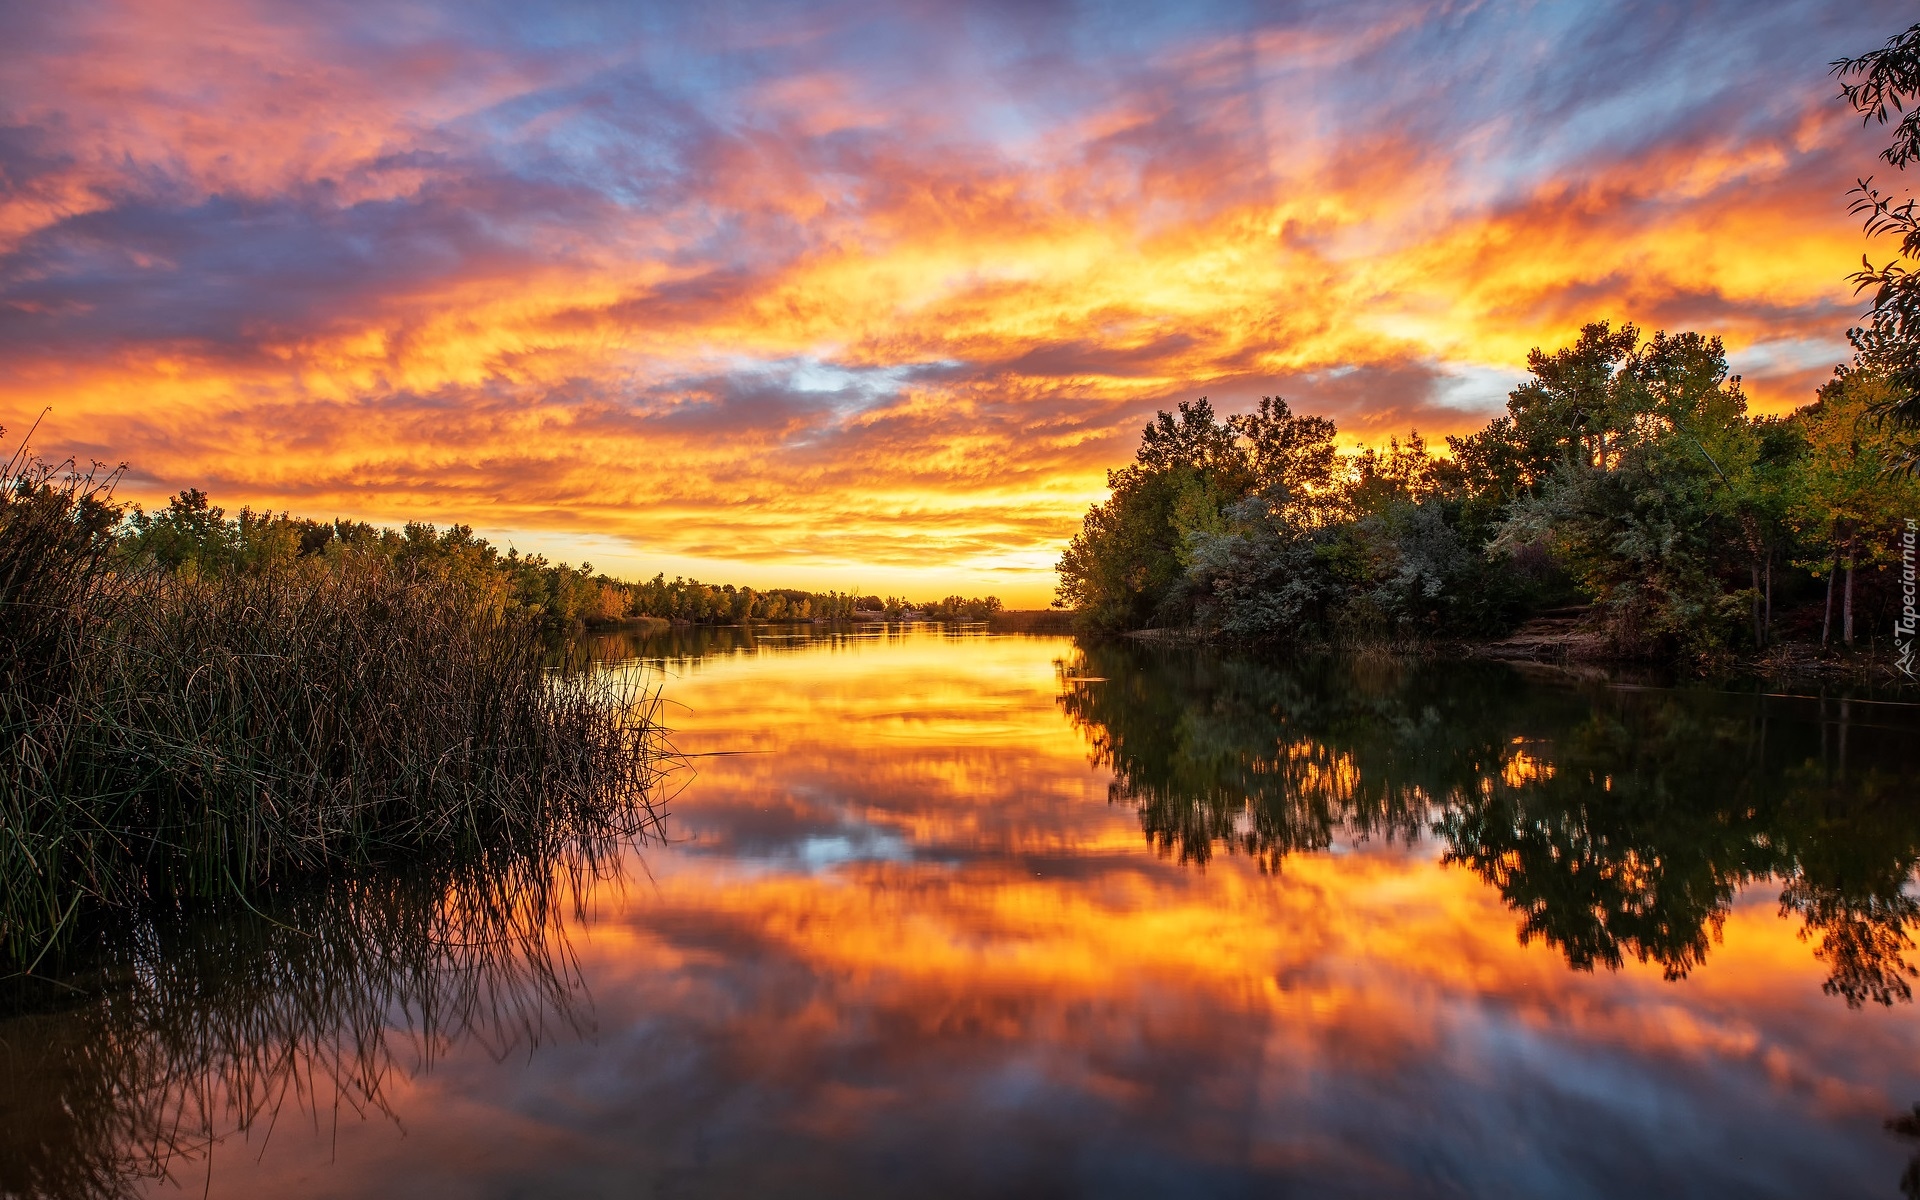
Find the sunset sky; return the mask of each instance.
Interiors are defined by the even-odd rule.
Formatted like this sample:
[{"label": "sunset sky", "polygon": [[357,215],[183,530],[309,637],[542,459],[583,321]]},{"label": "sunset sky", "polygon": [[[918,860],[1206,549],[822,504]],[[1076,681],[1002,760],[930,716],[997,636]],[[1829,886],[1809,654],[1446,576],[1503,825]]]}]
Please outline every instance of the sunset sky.
[{"label": "sunset sky", "polygon": [[1828,60],[1876,47],[1915,18],[1893,2],[1070,4],[1041,3],[509,4],[78,0],[0,6],[0,414],[9,451],[41,412],[40,453],[131,464],[121,495],[150,504],[193,484],[228,506],[471,524],[490,537],[618,574],[871,591],[996,593],[1017,607],[1045,604],[1060,547],[1154,409],[1205,394],[1227,411],[1279,393],[1359,439],[1466,431],[1502,404],[1532,345],[1557,346],[1591,318],[1721,333],[1759,408],[1792,408],[1847,355],[1843,334],[1863,308],[1843,279],[1867,248],[1844,196],[1886,139],[1836,101]]}]

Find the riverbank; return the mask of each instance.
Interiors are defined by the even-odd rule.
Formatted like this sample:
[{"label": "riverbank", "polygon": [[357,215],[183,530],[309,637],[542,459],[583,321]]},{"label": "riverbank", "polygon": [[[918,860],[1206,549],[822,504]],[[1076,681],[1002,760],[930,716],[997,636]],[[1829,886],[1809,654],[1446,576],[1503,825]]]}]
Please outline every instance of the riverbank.
[{"label": "riverbank", "polygon": [[538,610],[512,606],[472,579],[357,553],[320,554],[257,570],[177,572],[116,557],[107,484],[29,464],[0,471],[0,963],[30,972],[85,922],[149,905],[253,896],[289,880],[404,862],[519,859],[595,838],[633,835],[650,827],[655,783],[668,760],[652,696],[635,676],[551,668],[547,631]]},{"label": "riverbank", "polygon": [[[1763,652],[1732,656],[1687,666],[1619,653],[1604,634],[1584,623],[1588,609],[1571,607],[1542,612],[1501,638],[1481,640],[1413,639],[1317,646],[1316,651],[1431,659],[1491,660],[1524,666],[1550,667],[1587,675],[1654,669],[1703,677],[1730,675],[1809,684],[1886,684],[1898,687],[1920,686],[1900,671],[1889,645],[1874,642],[1851,648],[1798,640],[1779,640]],[[1119,635],[1126,641],[1165,647],[1224,647],[1223,643],[1198,629],[1177,627],[1136,630]]]}]

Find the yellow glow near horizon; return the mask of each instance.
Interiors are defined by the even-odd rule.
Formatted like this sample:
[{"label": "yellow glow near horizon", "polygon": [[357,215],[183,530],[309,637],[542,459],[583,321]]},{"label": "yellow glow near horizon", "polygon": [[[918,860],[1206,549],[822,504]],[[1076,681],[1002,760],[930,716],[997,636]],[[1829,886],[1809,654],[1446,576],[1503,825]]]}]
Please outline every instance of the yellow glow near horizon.
[{"label": "yellow glow near horizon", "polygon": [[[646,39],[554,49],[328,28],[316,14],[221,0],[218,20],[186,21],[167,0],[127,1],[58,17],[0,75],[32,151],[0,208],[0,313],[8,323],[0,421],[15,438],[44,411],[42,450],[132,464],[123,495],[150,504],[189,484],[225,503],[387,521],[465,522],[498,539],[643,578],[661,570],[744,584],[998,594],[1020,608],[1047,603],[1057,552],[1153,410],[1205,393],[1229,411],[1276,392],[1340,422],[1350,445],[1418,429],[1432,441],[1480,425],[1534,346],[1555,346],[1596,317],[1721,333],[1763,411],[1800,404],[1839,358],[1855,305],[1843,280],[1863,247],[1836,194],[1871,158],[1871,139],[1823,94],[1819,61],[1737,132],[1682,111],[1605,109],[1626,149],[1549,130],[1515,141],[1513,113],[1478,113],[1464,91],[1389,96],[1351,113],[1326,92],[1373,55],[1428,60],[1429,15],[1222,34],[1200,22],[1104,65],[1055,63],[1111,83],[1066,102],[1038,83],[966,91],[895,77],[884,62],[809,58],[820,32],[798,8],[782,36],[690,30],[692,56],[799,54],[730,82],[688,74],[668,138],[591,91],[611,73],[658,81]],[[1523,20],[1487,16],[1488,45],[1536,45]],[[1409,134],[1410,111],[1451,134]]]}]

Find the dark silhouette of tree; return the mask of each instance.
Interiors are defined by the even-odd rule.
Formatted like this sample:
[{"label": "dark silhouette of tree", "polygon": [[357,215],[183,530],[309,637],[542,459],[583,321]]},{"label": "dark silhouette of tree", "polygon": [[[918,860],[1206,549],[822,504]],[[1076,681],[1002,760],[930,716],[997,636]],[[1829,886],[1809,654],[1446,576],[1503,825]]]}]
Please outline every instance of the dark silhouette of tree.
[{"label": "dark silhouette of tree", "polygon": [[[1885,371],[1898,390],[1882,409],[1884,415],[1908,427],[1920,427],[1920,278],[1907,263],[1896,260],[1877,267],[1863,254],[1861,270],[1849,277],[1859,292],[1873,292],[1867,326],[1850,334],[1864,361]],[[1890,143],[1880,156],[1898,171],[1920,156],[1920,39],[1920,23],[1889,39],[1885,46],[1856,58],[1835,60],[1831,73],[1842,82],[1841,97],[1868,123],[1885,124],[1899,114]],[[1862,218],[1869,237],[1890,234],[1899,238],[1901,255],[1908,260],[1920,259],[1920,217],[1915,201],[1880,191],[1869,176],[1858,181],[1849,212]],[[1909,454],[1901,465],[1910,473],[1920,466],[1920,456]]]},{"label": "dark silhouette of tree", "polygon": [[1108,473],[1109,499],[1091,509],[1057,564],[1060,602],[1074,608],[1081,623],[1095,629],[1137,628],[1154,622],[1179,623],[1188,615],[1183,606],[1184,546],[1187,533],[1224,526],[1223,510],[1254,487],[1254,467],[1231,424],[1218,420],[1207,398],[1179,404],[1177,414],[1162,412],[1145,428],[1134,463]]},{"label": "dark silhouette of tree", "polygon": [[[1884,1126],[1889,1132],[1904,1139],[1920,1141],[1920,1104],[1915,1104],[1911,1112],[1887,1119]],[[1920,1153],[1916,1153],[1910,1160],[1902,1174],[1900,1181],[1901,1194],[1911,1200],[1920,1200]]]}]

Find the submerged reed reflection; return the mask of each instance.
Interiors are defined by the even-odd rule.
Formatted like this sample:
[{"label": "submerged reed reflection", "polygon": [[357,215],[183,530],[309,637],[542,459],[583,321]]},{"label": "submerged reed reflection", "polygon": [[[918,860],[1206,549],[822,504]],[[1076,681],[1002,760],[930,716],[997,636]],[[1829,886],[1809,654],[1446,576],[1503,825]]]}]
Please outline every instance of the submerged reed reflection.
[{"label": "submerged reed reflection", "polygon": [[456,1043],[484,1045],[495,1058],[586,1027],[582,985],[564,929],[593,882],[616,870],[617,859],[579,848],[558,860],[525,858],[354,879],[282,892],[260,910],[152,913],[95,941],[61,979],[15,978],[0,1007],[0,1195],[12,1197],[116,1197],[137,1194],[145,1181],[169,1179],[210,1164],[216,1145],[231,1135],[270,1137],[277,1120],[296,1113],[321,1126],[347,1115],[398,1118],[389,1095]]},{"label": "submerged reed reflection", "polygon": [[1829,973],[1824,989],[1852,1006],[1910,1001],[1916,968],[1906,959],[1920,907],[1906,889],[1920,863],[1920,807],[1913,803],[1916,722],[1911,707],[1851,704],[1686,690],[1531,686],[1506,665],[1322,660],[1278,664],[1111,645],[1089,646],[1059,665],[1060,704],[1115,776],[1110,798],[1136,807],[1148,842],[1183,861],[1204,865],[1217,847],[1252,856],[1273,872],[1292,854],[1326,848],[1339,839],[1438,837],[1447,862],[1465,865],[1493,886],[1520,917],[1519,939],[1555,945],[1575,969],[1618,968],[1629,956],[1678,979],[1705,961],[1739,889],[1756,881],[1777,881],[1782,915],[1796,917]]}]

